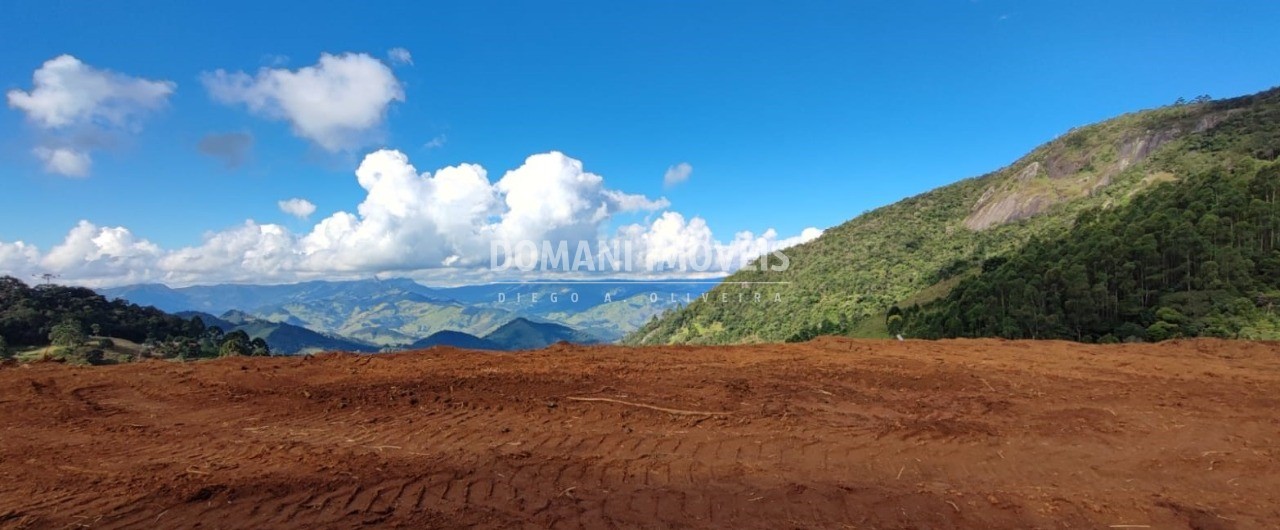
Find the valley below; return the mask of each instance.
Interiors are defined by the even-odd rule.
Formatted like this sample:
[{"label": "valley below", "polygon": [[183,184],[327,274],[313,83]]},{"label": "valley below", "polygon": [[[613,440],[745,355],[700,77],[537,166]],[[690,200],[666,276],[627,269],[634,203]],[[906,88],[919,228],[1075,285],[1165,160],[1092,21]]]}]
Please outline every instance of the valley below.
[{"label": "valley below", "polygon": [[959,340],[898,342],[822,337],[804,343],[727,346],[590,346],[561,344],[535,351],[492,353],[442,347],[394,354],[232,358],[184,363],[151,360],[97,368],[48,362],[0,366],[0,528],[351,528],[363,525],[411,528],[688,528],[1267,528],[1280,518],[1280,343],[1202,339],[1104,346],[1051,341]]}]

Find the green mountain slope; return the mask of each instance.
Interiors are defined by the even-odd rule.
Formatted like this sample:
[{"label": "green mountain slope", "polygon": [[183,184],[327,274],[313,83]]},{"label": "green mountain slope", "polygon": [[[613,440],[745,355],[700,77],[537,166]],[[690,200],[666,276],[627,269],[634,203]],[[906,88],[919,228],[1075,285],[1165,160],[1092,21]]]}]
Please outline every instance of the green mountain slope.
[{"label": "green mountain slope", "polygon": [[905,332],[914,337],[997,336],[1009,338],[1058,338],[1082,341],[1157,340],[1187,336],[1268,339],[1280,339],[1280,318],[1274,306],[1280,301],[1280,164],[1244,158],[1224,167],[1158,187],[1124,207],[1083,214],[1067,236],[1046,242],[1033,242],[1008,259],[997,258],[984,264],[982,273],[963,282],[945,298],[925,305],[906,307],[901,316]]},{"label": "green mountain slope", "polygon": [[22,281],[10,276],[0,276],[0,337],[10,346],[42,346],[50,343],[50,331],[57,325],[64,322],[74,322],[84,334],[114,337],[140,343],[149,338],[159,340],[197,338],[205,331],[189,319],[171,315],[153,307],[144,307],[121,300],[111,300],[89,289],[56,285],[28,286]]},{"label": "green mountain slope", "polygon": [[[1042,146],[1006,168],[981,177],[965,180],[864,214],[827,232],[815,241],[787,250],[791,267],[785,272],[740,271],[702,299],[652,321],[626,339],[628,343],[656,344],[677,342],[712,343],[795,340],[821,333],[884,333],[878,323],[890,307],[907,301],[922,303],[946,293],[958,276],[978,274],[983,263],[994,257],[1014,255],[1031,240],[1051,241],[1066,235],[1081,211],[1122,207],[1158,184],[1250,161],[1273,160],[1280,149],[1275,132],[1280,91],[1273,90],[1256,95],[1220,101],[1167,107],[1131,114],[1074,130]],[[742,282],[790,282],[784,285],[746,285]]]}]

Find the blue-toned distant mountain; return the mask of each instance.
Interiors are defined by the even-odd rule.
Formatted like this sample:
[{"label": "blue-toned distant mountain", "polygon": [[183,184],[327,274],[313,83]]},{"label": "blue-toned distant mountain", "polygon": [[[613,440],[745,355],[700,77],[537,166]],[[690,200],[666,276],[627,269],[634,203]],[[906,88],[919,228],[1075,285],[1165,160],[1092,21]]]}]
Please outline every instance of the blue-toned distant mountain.
[{"label": "blue-toned distant mountain", "polygon": [[440,331],[410,345],[408,349],[423,349],[435,346],[450,346],[459,348],[501,351],[509,351],[542,348],[560,342],[568,342],[580,344],[594,344],[602,341],[587,333],[558,324],[545,322],[538,322],[520,317],[508,322],[483,337],[456,331]]},{"label": "blue-toned distant mountain", "polygon": [[579,281],[493,284],[432,288],[407,279],[382,280],[315,281],[284,285],[219,285],[172,288],[157,283],[100,290],[107,298],[122,298],[141,305],[152,305],[169,312],[198,311],[214,315],[236,310],[262,321],[286,324],[369,347],[390,348],[411,346],[441,331],[457,331],[480,339],[518,318],[527,318],[530,322],[558,324],[583,333],[593,342],[613,342],[668,310],[687,303],[713,286],[712,281],[670,284],[656,284],[638,281]]},{"label": "blue-toned distant mountain", "polygon": [[546,281],[523,283],[489,284],[435,289],[435,294],[478,307],[502,310],[529,317],[533,320],[557,323],[586,332],[603,341],[612,342],[639,328],[658,315],[691,302],[716,284],[715,280],[668,283],[653,283],[645,281],[609,280],[605,281]]},{"label": "blue-toned distant mountain", "polygon": [[505,350],[505,347],[473,335],[458,331],[447,330],[434,333],[426,338],[417,341],[409,345],[407,349],[424,349],[439,346],[448,346],[466,349],[497,350]]},{"label": "blue-toned distant mountain", "polygon": [[221,314],[231,310],[249,311],[266,306],[294,300],[318,300],[339,296],[372,298],[396,292],[411,293],[431,297],[434,290],[408,279],[389,279],[391,280],[315,281],[276,285],[224,284],[171,288],[162,284],[143,284],[98,290],[109,299],[122,298],[140,305],[150,305],[167,312],[198,311],[214,314]]},{"label": "blue-toned distant mountain", "polygon": [[505,350],[518,350],[543,348],[559,342],[568,342],[578,344],[594,344],[602,341],[589,334],[560,324],[532,321],[525,318],[517,318],[505,324],[487,335],[483,339],[488,342],[499,346]]}]

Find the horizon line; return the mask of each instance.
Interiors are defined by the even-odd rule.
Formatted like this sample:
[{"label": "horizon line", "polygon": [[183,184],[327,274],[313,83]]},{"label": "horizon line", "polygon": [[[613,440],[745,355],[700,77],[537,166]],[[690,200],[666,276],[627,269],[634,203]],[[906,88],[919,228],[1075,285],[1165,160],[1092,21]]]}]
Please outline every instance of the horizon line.
[{"label": "horizon line", "polygon": [[734,284],[738,285],[759,284],[772,284],[776,285],[793,283],[789,281],[779,282],[748,282],[705,280],[657,280],[653,281],[637,280],[589,281],[568,280],[558,281],[550,281],[536,280],[534,281],[508,281],[490,282],[489,285],[526,285],[572,283],[579,284],[709,284]]}]

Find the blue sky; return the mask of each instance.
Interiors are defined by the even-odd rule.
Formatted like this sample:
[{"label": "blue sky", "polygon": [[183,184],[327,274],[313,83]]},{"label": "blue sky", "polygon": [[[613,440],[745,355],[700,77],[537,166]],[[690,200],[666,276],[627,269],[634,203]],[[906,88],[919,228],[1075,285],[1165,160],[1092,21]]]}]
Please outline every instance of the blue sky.
[{"label": "blue sky", "polygon": [[[177,85],[163,105],[94,142],[90,174],[74,179],[47,172],[32,152],[52,135],[11,104],[0,116],[0,242],[24,241],[47,252],[82,219],[101,227],[121,227],[165,250],[199,246],[208,233],[239,226],[247,219],[280,225],[301,236],[334,211],[354,212],[366,196],[353,175],[365,154],[382,147],[401,151],[420,172],[463,163],[480,164],[493,182],[534,154],[558,150],[604,178],[606,188],[670,201],[669,209],[704,220],[720,241],[743,229],[792,237],[807,227],[829,228],[872,208],[957,180],[991,171],[1074,126],[1196,95],[1235,96],[1280,85],[1280,3],[1259,1],[1063,1],[936,0],[911,2],[656,2],[627,5],[611,2],[305,2],[284,8],[268,2],[7,2],[0,23],[0,89],[31,91],[33,73],[46,61],[66,53],[94,68]],[[290,123],[213,99],[201,74],[219,69],[253,75],[261,68],[295,69],[315,65],[321,54],[364,53],[385,63],[403,89],[403,101],[390,101],[380,124],[361,134],[356,146],[332,151],[291,131]],[[249,133],[254,141],[250,161],[232,170],[195,147],[208,134]],[[309,220],[299,220],[279,211],[277,200],[303,197],[317,206]],[[617,212],[607,228],[654,220],[661,209]],[[693,168],[687,182],[663,186],[666,168],[683,161]],[[393,64],[386,51],[399,46],[412,53],[412,64]]]}]

